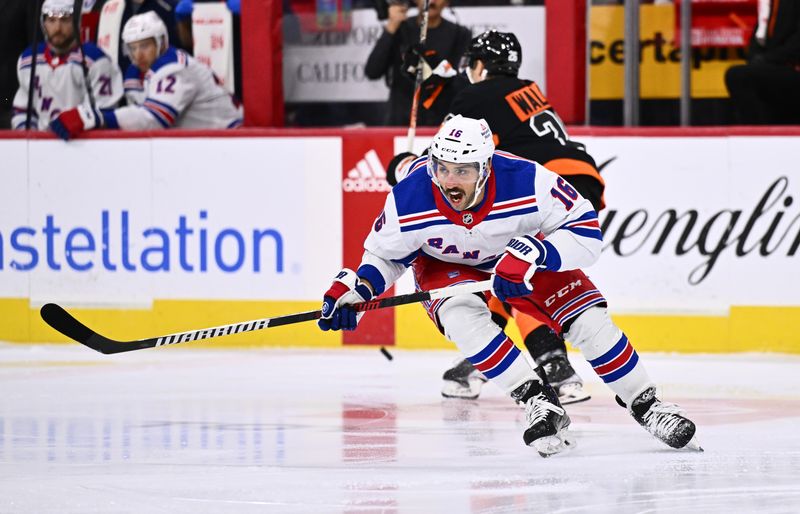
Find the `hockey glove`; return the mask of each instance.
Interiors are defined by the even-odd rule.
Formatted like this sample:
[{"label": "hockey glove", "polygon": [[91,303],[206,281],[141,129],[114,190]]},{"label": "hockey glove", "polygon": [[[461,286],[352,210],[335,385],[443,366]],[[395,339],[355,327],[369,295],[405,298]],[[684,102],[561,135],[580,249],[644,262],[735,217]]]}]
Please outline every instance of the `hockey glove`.
[{"label": "hockey glove", "polygon": [[492,292],[502,303],[508,298],[525,296],[534,292],[531,280],[537,268],[544,263],[544,251],[542,243],[530,236],[522,235],[511,239],[507,245],[504,254],[497,263],[492,279]]},{"label": "hockey glove", "polygon": [[413,81],[416,77],[416,71],[419,64],[421,51],[421,47],[418,43],[408,48],[401,56],[401,69],[405,72],[406,76]]},{"label": "hockey glove", "polygon": [[50,123],[50,129],[63,140],[69,140],[79,135],[83,132],[102,125],[102,115],[88,107],[82,105],[75,108],[60,113],[57,118]]},{"label": "hockey glove", "polygon": [[328,291],[324,295],[321,317],[318,321],[318,325],[323,331],[332,330],[354,330],[364,313],[358,313],[349,305],[370,300],[373,296],[372,292],[368,286],[360,281],[356,273],[349,269],[345,268],[337,275]]},{"label": "hockey glove", "polygon": [[423,80],[427,80],[433,75],[447,79],[457,75],[457,70],[434,49],[427,49],[417,43],[409,48],[402,56],[403,69],[413,81],[416,79],[417,68],[421,63],[423,66]]},{"label": "hockey glove", "polygon": [[392,186],[394,186],[408,175],[410,164],[419,157],[411,152],[402,152],[391,159],[387,167],[387,174],[386,181]]}]

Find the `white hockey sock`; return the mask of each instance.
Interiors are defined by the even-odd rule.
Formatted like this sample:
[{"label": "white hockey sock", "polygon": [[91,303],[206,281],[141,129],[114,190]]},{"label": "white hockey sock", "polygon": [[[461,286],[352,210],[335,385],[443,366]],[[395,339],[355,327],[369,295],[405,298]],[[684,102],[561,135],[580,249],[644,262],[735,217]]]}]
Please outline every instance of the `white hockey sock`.
[{"label": "white hockey sock", "polygon": [[586,311],[573,321],[569,331],[564,337],[579,349],[601,379],[628,405],[642,390],[654,385],[640,360],[639,356],[625,334],[613,323],[605,307],[594,307]]},{"label": "white hockey sock", "polygon": [[527,360],[500,328],[492,321],[489,309],[481,299],[474,295],[464,295],[447,299],[438,309],[438,317],[448,339],[454,342],[473,365],[500,388],[509,393],[528,380],[540,380]]}]

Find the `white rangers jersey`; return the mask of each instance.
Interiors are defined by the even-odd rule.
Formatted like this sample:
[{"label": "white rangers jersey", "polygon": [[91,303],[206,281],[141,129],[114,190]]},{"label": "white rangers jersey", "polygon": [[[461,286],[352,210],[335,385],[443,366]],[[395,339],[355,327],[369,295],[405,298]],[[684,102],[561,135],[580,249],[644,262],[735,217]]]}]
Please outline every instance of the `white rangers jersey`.
[{"label": "white rangers jersey", "polygon": [[538,268],[556,271],[576,269],[593,264],[600,255],[602,238],[597,216],[589,201],[580,196],[564,179],[539,164],[505,152],[495,151],[492,160],[492,171],[487,182],[485,197],[479,205],[470,210],[454,211],[426,173],[426,157],[419,158],[411,164],[409,175],[394,187],[364,244],[365,252],[358,274],[368,280],[379,294],[395,281],[420,253],[442,261],[468,265],[491,273],[510,239],[517,235],[543,236],[544,258]]},{"label": "white rangers jersey", "polygon": [[[32,125],[40,130],[47,130],[49,123],[62,112],[81,105],[90,106],[82,65],[81,52],[77,46],[68,54],[60,56],[54,55],[45,43],[40,43],[36,52],[35,88],[33,102]],[[112,108],[116,106],[123,94],[122,77],[118,68],[105,53],[92,43],[86,43],[82,45],[90,83],[97,108]],[[25,129],[28,94],[33,57],[32,48],[28,48],[21,55],[17,64],[17,71],[19,86],[13,102],[12,129]]]},{"label": "white rangers jersey", "polygon": [[125,73],[125,93],[130,105],[115,110],[112,116],[105,116],[108,127],[132,130],[146,130],[175,127],[180,128],[232,128],[242,125],[242,111],[233,98],[217,81],[211,69],[181,50],[170,47],[154,63],[148,72],[140,73],[134,66]]}]

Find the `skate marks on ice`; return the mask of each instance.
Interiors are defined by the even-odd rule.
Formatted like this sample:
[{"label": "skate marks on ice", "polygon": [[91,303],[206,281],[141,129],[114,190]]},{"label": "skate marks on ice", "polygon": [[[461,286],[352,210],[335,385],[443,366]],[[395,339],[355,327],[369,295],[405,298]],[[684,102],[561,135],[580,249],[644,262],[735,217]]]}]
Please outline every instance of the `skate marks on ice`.
[{"label": "skate marks on ice", "polygon": [[594,398],[568,407],[577,448],[544,460],[522,443],[523,412],[489,384],[474,402],[440,398],[440,375],[453,359],[453,353],[392,351],[397,357],[391,364],[372,349],[324,351],[232,351],[160,350],[110,357],[93,354],[78,346],[28,347],[0,344],[0,512],[474,512],[790,512],[800,510],[800,444],[795,432],[800,423],[800,388],[794,372],[800,360],[784,356],[754,359],[718,358],[712,364],[699,357],[648,356],[648,368],[665,389],[665,399],[679,403],[695,419],[705,454],[671,450],[648,435],[576,361]]}]

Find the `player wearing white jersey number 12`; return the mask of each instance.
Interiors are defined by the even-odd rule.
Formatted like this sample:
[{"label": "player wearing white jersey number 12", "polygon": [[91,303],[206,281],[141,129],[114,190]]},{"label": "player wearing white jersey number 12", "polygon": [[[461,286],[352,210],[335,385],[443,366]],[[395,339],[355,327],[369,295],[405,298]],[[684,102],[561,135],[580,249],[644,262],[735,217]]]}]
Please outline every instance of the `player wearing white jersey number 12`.
[{"label": "player wearing white jersey number 12", "polygon": [[[411,265],[419,290],[491,279],[494,296],[546,323],[558,333],[565,333],[634,417],[651,434],[673,448],[700,448],[694,440],[695,426],[675,405],[663,403],[655,395],[655,387],[628,338],[610,319],[603,296],[579,268],[596,262],[603,244],[596,212],[564,179],[533,161],[495,150],[491,132],[485,121],[455,116],[443,125],[431,143],[429,155],[415,160],[407,176],[392,189],[364,244],[365,251],[358,271],[342,270],[324,296],[320,326],[323,330],[356,329],[359,317],[349,305],[381,294]],[[527,423],[522,440],[544,456],[560,452],[575,442],[567,433],[570,420],[553,389],[530,364],[491,317],[485,295],[473,293],[425,303],[429,317],[483,375],[525,406]]]},{"label": "player wearing white jersey number 12", "polygon": [[148,130],[174,127],[181,128],[235,128],[242,124],[242,112],[236,101],[220,84],[210,69],[183,51],[169,46],[167,30],[160,18],[153,12],[147,12],[130,18],[123,29],[122,38],[133,64],[139,71],[143,93],[139,97],[140,103],[112,110],[94,110],[81,107],[64,113],[51,124],[51,129],[64,139],[71,139],[86,130],[97,128],[132,130]]}]

